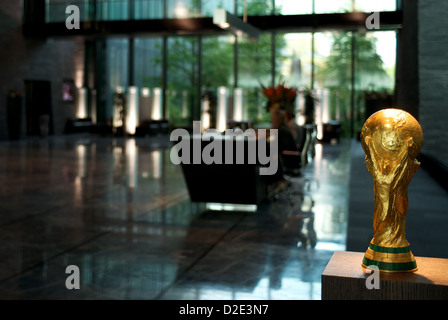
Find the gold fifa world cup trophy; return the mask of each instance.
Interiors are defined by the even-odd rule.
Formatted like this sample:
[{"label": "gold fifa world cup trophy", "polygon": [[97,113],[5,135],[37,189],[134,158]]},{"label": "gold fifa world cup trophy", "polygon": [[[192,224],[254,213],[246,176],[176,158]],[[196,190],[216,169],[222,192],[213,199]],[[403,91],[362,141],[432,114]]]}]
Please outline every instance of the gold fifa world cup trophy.
[{"label": "gold fifa world cup trophy", "polygon": [[375,265],[379,270],[392,272],[397,271],[417,271],[417,265],[405,235],[405,220],[408,207],[408,185],[420,165],[416,158],[421,148],[423,141],[423,134],[420,125],[414,117],[405,111],[397,109],[383,109],[370,116],[363,126],[361,134],[361,144],[366,154],[365,164],[373,179],[374,185],[374,206],[373,221],[374,235],[362,261],[364,267]]}]

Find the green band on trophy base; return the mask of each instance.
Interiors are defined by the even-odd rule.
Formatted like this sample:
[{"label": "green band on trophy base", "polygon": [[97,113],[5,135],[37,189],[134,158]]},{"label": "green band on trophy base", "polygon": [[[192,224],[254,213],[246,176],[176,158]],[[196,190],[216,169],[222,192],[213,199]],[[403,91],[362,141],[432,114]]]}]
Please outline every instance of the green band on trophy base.
[{"label": "green band on trophy base", "polygon": [[404,247],[395,248],[376,246],[378,245],[372,245],[374,244],[370,243],[369,248],[373,250],[373,251],[387,253],[406,253],[411,251],[410,248],[410,246]]},{"label": "green band on trophy base", "polygon": [[402,272],[406,271],[407,272],[416,271],[417,269],[417,265],[415,260],[410,262],[404,263],[390,263],[378,261],[371,260],[364,257],[363,262],[363,266],[366,267],[373,265],[377,266],[379,270],[383,271],[394,272]]},{"label": "green band on trophy base", "polygon": [[377,266],[379,270],[389,272],[411,272],[417,270],[417,265],[414,257],[411,251],[409,246],[405,247],[394,248],[377,246],[371,243],[363,259],[362,263],[363,267],[367,267],[373,265]]}]

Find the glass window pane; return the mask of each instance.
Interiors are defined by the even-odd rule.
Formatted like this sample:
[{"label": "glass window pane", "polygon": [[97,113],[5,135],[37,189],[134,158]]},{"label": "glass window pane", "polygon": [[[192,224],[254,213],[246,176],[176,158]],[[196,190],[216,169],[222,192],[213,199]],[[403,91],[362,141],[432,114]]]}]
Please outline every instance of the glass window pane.
[{"label": "glass window pane", "polygon": [[106,92],[106,118],[111,119],[113,115],[113,103],[114,95],[118,89],[124,92],[128,85],[128,65],[129,43],[128,39],[107,39],[106,42]]},{"label": "glass window pane", "polygon": [[[253,15],[270,15],[272,12],[272,0],[247,0],[246,3],[246,11],[248,16]],[[237,6],[237,15],[242,17],[244,14],[244,5],[243,1],[238,1]]]},{"label": "glass window pane", "polygon": [[202,42],[202,85],[208,87],[233,86],[234,78],[234,36],[212,36],[208,37],[203,37]]},{"label": "glass window pane", "polygon": [[[319,100],[316,121],[321,124],[334,120],[338,120],[342,122],[343,133],[349,134],[353,124],[354,134],[361,128],[365,120],[366,98],[368,93],[378,97],[391,97],[394,89],[395,79],[395,32],[371,32],[363,34],[356,33],[353,41],[351,32],[330,33],[315,33],[316,94]],[[354,45],[354,88],[353,113],[351,108],[352,104],[352,45]]]},{"label": "glass window pane", "polygon": [[216,8],[223,8],[230,13],[234,14],[234,2],[232,1],[216,0],[202,0],[201,3],[201,12],[202,16],[207,17],[212,17],[213,13]]},{"label": "glass window pane", "polygon": [[129,20],[129,5],[128,1],[124,0],[104,0],[97,2],[97,20],[111,21],[112,20]]},{"label": "glass window pane", "polygon": [[[139,123],[143,124],[147,121],[153,118],[151,106],[152,101],[156,101],[158,99],[154,98],[155,88],[162,88],[162,83],[163,43],[162,38],[134,38],[134,85],[139,89]],[[158,101],[160,106],[162,101]],[[156,112],[153,114],[157,116]]]},{"label": "glass window pane", "polygon": [[[375,50],[375,54],[370,55],[370,59],[367,57],[361,60],[359,68],[357,70],[357,77],[359,78],[360,88],[357,92],[357,99],[359,106],[359,111],[356,115],[358,130],[360,129],[363,123],[373,112],[377,111],[377,108],[394,107],[395,72],[396,60],[396,35],[395,31],[385,31],[383,32],[369,32],[364,36],[358,34],[357,41],[358,47],[365,41],[361,37],[365,37],[374,43]],[[377,69],[371,71],[373,61],[377,61]]]},{"label": "glass window pane", "polygon": [[316,100],[316,110],[315,114],[318,131],[318,139],[324,139],[323,125],[332,121],[340,121],[343,129],[343,134],[350,134],[351,116],[352,52],[352,34],[349,32],[320,32],[314,34],[315,66],[315,78],[314,93]]},{"label": "glass window pane", "polygon": [[83,1],[79,1],[70,3],[65,0],[46,0],[46,22],[65,22],[69,14],[66,13],[66,9],[70,4],[74,4],[79,7],[80,17],[80,21],[87,21],[89,17],[89,3]]},{"label": "glass window pane", "polygon": [[300,0],[296,1],[286,0],[277,0],[275,1],[276,9],[276,14],[286,15],[307,14],[312,14],[313,10],[313,0]]},{"label": "glass window pane", "polygon": [[[198,79],[198,45],[198,38],[191,36],[177,36],[168,38],[167,59],[167,90],[166,95],[167,117],[172,125],[177,126],[184,126],[191,125],[190,118],[192,116],[193,108],[197,107],[198,103],[197,91]],[[185,112],[188,113],[187,117]]]},{"label": "glass window pane", "polygon": [[134,41],[134,82],[137,87],[146,87],[150,88],[162,86],[162,79],[161,81],[162,73],[162,38],[136,38]]},{"label": "glass window pane", "polygon": [[279,74],[279,82],[284,82],[286,86],[298,89],[298,96],[295,102],[295,119],[298,124],[304,124],[304,118],[300,113],[303,108],[304,99],[301,92],[303,89],[311,87],[312,71],[312,33],[287,33],[276,36],[284,38],[284,46],[276,60],[282,63],[277,71]]},{"label": "glass window pane", "polygon": [[[213,16],[213,13],[216,8],[223,8],[230,13],[238,15],[241,18],[244,14],[244,5],[243,1],[237,1],[237,12],[235,13],[235,8],[234,1],[213,0],[211,1],[202,0],[201,7],[202,16]],[[248,16],[253,15],[268,15],[272,13],[272,0],[246,0],[246,11]]]},{"label": "glass window pane", "polygon": [[281,62],[281,66],[279,71],[282,79],[289,85],[298,88],[311,86],[312,58],[312,33],[289,33],[283,35],[285,43],[285,47],[279,58]]},{"label": "glass window pane", "polygon": [[377,52],[381,59],[383,63],[383,67],[390,79],[384,86],[384,89],[391,91],[395,88],[395,72],[396,64],[397,40],[395,31],[386,31],[382,32],[372,32],[373,36],[377,39],[376,46]]},{"label": "glass window pane", "polygon": [[182,18],[195,17],[199,16],[199,9],[197,0],[165,0],[167,8],[167,18]]},{"label": "glass window pane", "polygon": [[368,0],[356,0],[356,8],[358,11],[367,12],[372,12],[391,11],[395,11],[396,9],[396,1],[386,0],[378,0],[374,1]]},{"label": "glass window pane", "polygon": [[368,90],[381,91],[385,90],[389,91],[394,89],[395,54],[396,50],[395,32],[369,32],[365,34],[358,34],[356,40],[355,49],[356,47],[357,66],[356,70],[358,73],[358,85],[360,90]]},{"label": "glass window pane", "polygon": [[[247,107],[247,117],[255,123],[260,122],[269,122],[269,114],[266,110],[266,101],[264,97],[261,93],[261,85],[266,86],[270,86],[272,81],[272,70],[271,66],[272,46],[272,34],[265,33],[261,35],[257,42],[244,39],[239,40],[238,49],[238,87],[243,88]],[[276,37],[276,54],[279,55],[283,47],[284,42],[282,37]],[[277,58],[276,64],[280,65]]]},{"label": "glass window pane", "polygon": [[[203,37],[202,42],[202,85],[201,108],[201,115],[202,125],[206,128],[210,127],[217,128],[216,106],[215,102],[217,98],[218,87],[226,87],[231,97],[230,89],[234,84],[234,51],[235,37],[231,35],[229,36],[218,36]],[[210,104],[206,105],[206,95]]]},{"label": "glass window pane", "polygon": [[110,87],[116,88],[118,86],[126,87],[128,82],[128,39],[107,39],[107,62],[108,76]]},{"label": "glass window pane", "polygon": [[133,6],[134,15],[134,19],[138,20],[139,19],[159,19],[163,18],[164,5],[163,1],[151,0],[135,0]]},{"label": "glass window pane", "polygon": [[321,14],[322,13],[338,13],[349,12],[354,11],[354,4],[355,6],[354,0],[314,0],[315,2],[315,13]]}]

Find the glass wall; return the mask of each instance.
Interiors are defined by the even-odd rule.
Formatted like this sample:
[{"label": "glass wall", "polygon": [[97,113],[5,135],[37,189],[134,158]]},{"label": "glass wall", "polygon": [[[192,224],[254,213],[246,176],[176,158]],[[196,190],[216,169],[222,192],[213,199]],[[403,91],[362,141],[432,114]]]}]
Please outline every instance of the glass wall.
[{"label": "glass wall", "polygon": [[184,126],[189,125],[192,114],[195,110],[195,106],[197,106],[199,97],[198,94],[199,79],[198,74],[199,66],[198,37],[194,36],[178,36],[168,38],[167,53],[167,62],[166,107],[167,117],[173,126]]},{"label": "glass wall", "polygon": [[134,0],[133,9],[132,7],[133,13],[133,18],[137,20],[144,19],[160,19],[164,17],[164,5],[163,1],[151,0]]},{"label": "glass wall", "polygon": [[[269,122],[269,114],[266,109],[266,102],[261,93],[261,86],[267,87],[272,85],[275,76],[275,70],[279,70],[281,58],[280,52],[284,46],[284,42],[281,37],[277,37],[272,34],[267,33],[261,35],[258,41],[254,42],[247,39],[241,39],[238,44],[238,80],[237,87],[242,88],[245,95],[245,107],[247,110],[247,118],[255,123],[262,122]],[[272,59],[273,53],[279,59]]]},{"label": "glass wall", "polygon": [[[290,33],[282,34],[263,33],[259,40],[255,42],[240,38],[236,44],[234,36],[180,36],[167,38],[166,59],[166,115],[172,126],[189,126],[193,118],[198,119],[202,107],[204,95],[207,89],[216,94],[219,87],[226,87],[228,92],[229,111],[228,119],[232,120],[232,112],[234,89],[240,87],[244,109],[244,121],[249,120],[255,123],[265,123],[269,121],[269,115],[266,109],[266,100],[261,91],[261,87],[283,83],[298,89],[313,88],[318,102],[316,116],[320,125],[335,120],[342,122],[345,134],[356,129],[364,122],[365,115],[366,93],[377,93],[388,95],[393,93],[395,81],[395,49],[396,35],[394,31],[361,33],[346,32]],[[163,38],[135,38],[134,43],[134,83],[140,90],[147,88],[151,94],[154,88],[163,88]],[[113,93],[120,87],[126,90],[128,85],[128,66],[129,39],[108,39],[107,44],[107,116],[112,116]],[[297,103],[297,120],[300,124],[300,106],[303,98],[300,94]]]},{"label": "glass wall", "polygon": [[295,114],[296,122],[300,124],[304,124],[304,119],[301,115],[304,104],[304,97],[302,93],[304,89],[308,89],[313,87],[313,55],[312,44],[313,38],[312,33],[305,32],[307,33],[293,33],[279,34],[278,37],[282,37],[284,42],[284,46],[280,51],[277,59],[281,64],[279,69],[277,70],[279,74],[278,81],[283,82],[288,86],[298,89],[298,94],[295,109]]},{"label": "glass wall", "polygon": [[[200,114],[203,129],[217,126],[218,116],[218,90],[224,91],[228,100],[231,89],[234,85],[235,81],[234,58],[235,38],[232,34],[227,36],[208,36],[202,37],[201,72]],[[224,110],[222,113],[227,117],[231,113],[227,108],[227,116]],[[226,107],[229,103],[226,100]]]},{"label": "glass wall", "polygon": [[356,5],[355,1],[353,0],[314,0],[314,13],[318,14],[325,13],[338,13],[355,11]]},{"label": "glass wall", "polygon": [[106,82],[107,84],[104,92],[106,104],[106,119],[112,120],[114,116],[114,97],[117,92],[125,92],[128,85],[129,76],[128,72],[129,68],[129,39],[125,38],[112,38],[106,40]]},{"label": "glass wall", "polygon": [[271,0],[246,0],[246,7],[244,7],[244,2],[242,1],[237,1],[237,15],[239,16],[243,16],[245,12],[246,12],[248,16],[254,15],[268,15],[272,14],[273,10],[273,1]]},{"label": "glass wall", "polygon": [[339,13],[357,11],[368,12],[391,11],[396,11],[396,1],[392,0],[379,0],[375,1],[367,0],[314,0],[314,13],[318,14],[321,13]]},{"label": "glass wall", "polygon": [[106,1],[97,1],[95,11],[96,9],[96,19],[100,21],[105,20],[111,21],[116,20],[126,20],[131,18],[130,11],[130,2],[125,0],[110,0]]},{"label": "glass wall", "polygon": [[389,0],[378,0],[374,1],[368,0],[356,0],[355,9],[359,11],[366,12],[371,12],[390,11],[394,11],[398,9],[397,6],[397,1]]},{"label": "glass wall", "polygon": [[45,16],[45,20],[47,23],[52,22],[65,22],[69,14],[66,13],[67,5],[75,5],[79,8],[80,20],[82,21],[86,21],[90,20],[90,16],[92,8],[91,9],[90,1],[86,0],[71,1],[69,2],[65,0],[45,0],[46,8]]},{"label": "glass wall", "polygon": [[[342,122],[343,130],[346,134],[351,132],[356,133],[361,127],[365,120],[366,93],[374,93],[389,95],[393,92],[395,83],[394,69],[395,65],[395,32],[376,32],[362,33],[343,32],[339,33],[318,33],[315,38],[316,48],[321,48],[316,55],[316,80],[319,88],[325,89],[328,95],[328,100],[327,114],[323,114],[323,123],[327,120],[337,120]],[[379,39],[381,39],[381,49],[378,48]]]},{"label": "glass wall", "polygon": [[223,8],[227,11],[233,14],[235,13],[235,8],[234,1],[214,0],[202,0],[201,3],[201,12],[202,16],[208,17],[212,17],[213,13],[216,8]]},{"label": "glass wall", "polygon": [[134,38],[134,85],[140,88],[145,88],[162,87],[163,40],[160,36],[156,38]]},{"label": "glass wall", "polygon": [[[394,31],[361,33],[341,32],[295,33],[281,34],[286,44],[281,51],[281,56],[276,59],[282,63],[279,72],[280,80],[288,85],[299,89],[312,88],[316,99],[316,122],[318,126],[318,138],[322,138],[323,132],[323,125],[335,121],[341,122],[344,134],[349,135],[352,129],[356,133],[365,121],[366,111],[366,100],[369,95],[391,97],[395,83],[396,35]],[[303,106],[303,95],[298,95],[296,118],[298,123],[304,123],[300,116]]]},{"label": "glass wall", "polygon": [[204,87],[216,88],[220,86],[230,87],[234,85],[234,48],[235,38],[232,34],[228,36],[207,36],[202,38],[202,83]]},{"label": "glass wall", "polygon": [[198,0],[166,0],[167,18],[183,18],[196,17],[200,16],[200,4]]},{"label": "glass wall", "polygon": [[[208,91],[216,95],[219,88],[226,88],[228,107],[227,120],[233,120],[233,108],[238,103],[243,105],[242,121],[251,121],[254,125],[266,125],[269,121],[269,114],[266,109],[266,100],[262,92],[262,87],[284,83],[299,90],[308,88],[313,89],[317,100],[316,116],[321,125],[333,121],[341,121],[345,135],[356,129],[365,121],[367,95],[379,93],[390,96],[393,92],[395,81],[396,35],[394,31],[375,31],[363,32],[359,31],[353,32],[305,32],[285,33],[263,32],[257,42],[233,35],[184,35],[161,37],[135,37],[132,42],[126,38],[110,38],[106,40],[104,80],[107,88],[101,94],[106,102],[105,113],[108,120],[113,117],[114,95],[119,87],[126,93],[131,84],[137,87],[140,97],[148,98],[141,103],[152,105],[155,89],[164,108],[162,112],[172,127],[191,126],[193,120],[199,120],[204,107],[204,96]],[[190,16],[199,13],[212,14],[214,8],[221,6],[230,11],[236,10],[242,15],[243,1],[202,1],[196,0],[174,1],[137,0],[126,7],[120,7],[125,1],[97,1],[99,12],[107,12],[107,17],[119,19],[125,10],[133,10],[135,19],[144,19],[164,15],[178,17],[183,14],[181,8],[186,8]],[[270,14],[275,4],[275,14],[306,14],[312,12],[341,12],[353,9],[365,11],[395,9],[395,1],[378,1],[373,4],[367,1],[338,0],[327,6],[320,0],[291,1],[287,0],[247,0],[247,15]],[[299,93],[296,108],[297,122],[301,123],[300,111],[303,106],[303,96]],[[140,121],[151,117],[151,113],[146,111],[140,114]],[[63,2],[47,0],[52,4]],[[130,74],[129,67],[134,68]]]},{"label": "glass wall", "polygon": [[308,14],[317,13],[315,14],[335,13],[339,13],[355,11],[369,12],[394,11],[397,9],[396,1],[392,0],[379,0],[375,1],[367,0],[301,0],[297,1],[285,0],[275,0],[276,9],[276,13],[285,15]]},{"label": "glass wall", "polygon": [[397,10],[397,1],[391,0],[379,0],[375,1],[367,0],[248,0],[244,1],[239,0],[145,0],[74,0],[69,2],[65,0],[46,0],[46,22],[63,22],[68,16],[65,11],[68,4],[79,6],[81,21],[95,20],[100,21],[153,19],[172,18],[212,17],[215,8],[224,8],[229,12],[238,16],[249,15],[265,15],[276,14],[287,15],[333,13],[338,13],[356,11],[370,12],[393,11]]}]

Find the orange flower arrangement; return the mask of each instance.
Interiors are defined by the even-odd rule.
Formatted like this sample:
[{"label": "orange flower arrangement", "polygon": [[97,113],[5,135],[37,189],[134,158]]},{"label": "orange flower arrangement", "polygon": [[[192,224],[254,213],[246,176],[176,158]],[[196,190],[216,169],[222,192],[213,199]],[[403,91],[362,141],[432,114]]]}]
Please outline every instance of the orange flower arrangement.
[{"label": "orange flower arrangement", "polygon": [[277,87],[267,87],[262,86],[264,95],[268,98],[267,107],[267,111],[269,111],[273,108],[280,108],[284,109],[293,110],[294,108],[294,102],[297,96],[297,92],[296,89],[287,87],[283,84],[278,84]]}]

